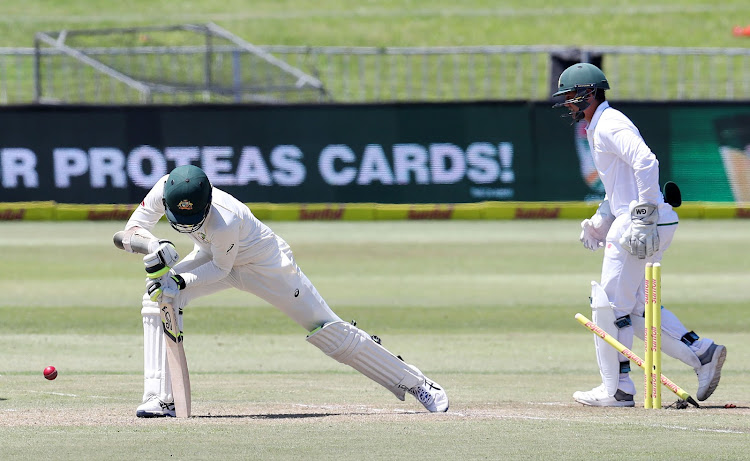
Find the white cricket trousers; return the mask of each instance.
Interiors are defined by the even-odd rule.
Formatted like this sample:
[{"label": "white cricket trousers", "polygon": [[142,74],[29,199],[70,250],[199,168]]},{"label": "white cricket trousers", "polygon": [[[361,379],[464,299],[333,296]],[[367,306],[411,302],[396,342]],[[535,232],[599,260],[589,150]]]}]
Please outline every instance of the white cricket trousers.
[{"label": "white cricket trousers", "polygon": [[[329,322],[342,321],[330,308],[310,281],[296,264],[290,247],[280,236],[276,236],[277,245],[268,245],[265,251],[261,252],[253,263],[234,267],[225,278],[207,285],[189,286],[179,292],[173,303],[175,310],[182,309],[194,299],[230,288],[235,288],[255,295],[279,309],[309,332]],[[211,256],[196,249],[173,267],[177,274],[187,272],[211,260]]]},{"label": "white cricket trousers", "polygon": [[661,262],[663,254],[669,247],[678,226],[678,216],[668,204],[659,208],[660,216],[658,230],[660,243],[658,251],[651,257],[644,259],[638,259],[623,248],[619,241],[631,222],[630,214],[623,214],[616,218],[611,227],[606,239],[600,284],[605,291],[609,300],[615,307],[615,312],[617,317],[630,314],[643,315],[645,304],[645,293],[644,280],[645,266],[647,262]]}]

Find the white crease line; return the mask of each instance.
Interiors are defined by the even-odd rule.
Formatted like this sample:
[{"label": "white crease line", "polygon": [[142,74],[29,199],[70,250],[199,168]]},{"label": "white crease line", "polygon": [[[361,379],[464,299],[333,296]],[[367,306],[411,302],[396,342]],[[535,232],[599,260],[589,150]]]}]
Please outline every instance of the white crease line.
[{"label": "white crease line", "polygon": [[[505,420],[519,420],[563,422],[570,423],[575,423],[596,424],[596,421],[589,421],[557,417],[530,416],[524,415],[496,415],[479,412],[475,414],[467,414],[454,411],[448,411],[445,415],[449,416],[464,417],[474,417]],[[694,428],[682,426],[650,424],[646,424],[647,427],[713,433],[745,434],[750,433],[750,431],[742,431],[726,429]],[[391,409],[372,408],[364,406],[358,406],[359,410],[374,413],[392,412],[406,414],[419,414],[419,411],[409,410],[397,408]],[[300,404],[293,404],[295,406],[314,409],[335,410],[339,411],[343,410],[347,410],[351,411],[352,407],[343,405],[331,405],[327,406]],[[532,402],[539,405],[565,406],[565,404],[558,402]],[[603,424],[609,425],[620,424],[604,422]],[[641,425],[635,421],[634,425]]]},{"label": "white crease line", "polygon": [[34,393],[52,395],[62,396],[75,397],[79,397],[78,395],[74,394],[70,394],[54,392],[34,391],[30,391],[28,392]]},{"label": "white crease line", "polygon": [[[26,392],[33,393],[51,395],[72,397],[77,398],[82,396],[76,394],[72,394],[55,392],[39,391],[30,390]],[[89,395],[84,398],[101,399],[126,400],[130,399],[119,397],[104,396],[94,395]]]},{"label": "white crease line", "polygon": [[652,425],[652,427],[656,427],[670,429],[676,429],[680,430],[689,431],[694,430],[700,432],[722,433],[739,434],[745,434],[749,432],[724,429],[718,429],[696,428],[692,428],[680,426],[656,425]]},{"label": "white crease line", "polygon": [[[549,421],[560,421],[570,423],[574,423],[579,422],[589,424],[595,424],[595,421],[589,421],[573,419],[529,416],[515,415],[488,415],[484,414],[479,416],[488,417],[492,419],[509,419]],[[647,424],[646,427],[669,429],[677,429],[687,431],[718,433],[745,434],[750,433],[750,431],[741,431],[726,429],[693,428],[682,426],[651,424]],[[610,425],[621,424],[619,423],[609,423],[605,422],[604,424]],[[630,423],[636,425],[641,425],[640,423],[634,422]]]}]

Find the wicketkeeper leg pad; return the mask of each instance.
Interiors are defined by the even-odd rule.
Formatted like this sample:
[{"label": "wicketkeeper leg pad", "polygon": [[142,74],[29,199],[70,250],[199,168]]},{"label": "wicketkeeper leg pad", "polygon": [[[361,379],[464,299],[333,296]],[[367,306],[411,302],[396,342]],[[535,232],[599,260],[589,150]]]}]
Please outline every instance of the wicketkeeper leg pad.
[{"label": "wicketkeeper leg pad", "polygon": [[342,321],[335,321],[326,324],[310,333],[307,337],[307,341],[319,348],[327,355],[342,363],[350,366],[386,388],[401,400],[405,400],[405,392],[424,383],[424,375],[417,369],[409,365],[373,340],[369,334],[353,325]]},{"label": "wicketkeeper leg pad", "polygon": [[[630,349],[633,339],[632,324],[628,315],[618,315],[603,288],[597,283],[592,281],[591,305],[593,322],[609,335]],[[627,374],[628,367],[621,364],[621,356],[617,350],[609,345],[600,337],[595,336],[596,354],[602,380],[609,395],[613,397],[619,388],[626,387],[621,391],[634,394],[634,387]]]}]

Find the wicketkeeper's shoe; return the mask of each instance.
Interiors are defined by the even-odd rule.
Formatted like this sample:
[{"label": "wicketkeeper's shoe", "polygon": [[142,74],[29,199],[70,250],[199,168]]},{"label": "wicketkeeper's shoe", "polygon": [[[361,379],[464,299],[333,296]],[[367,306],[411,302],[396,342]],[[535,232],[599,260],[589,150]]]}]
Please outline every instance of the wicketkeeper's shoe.
[{"label": "wicketkeeper's shoe", "polygon": [[614,396],[610,396],[607,392],[604,384],[602,384],[589,391],[576,391],[573,395],[574,400],[584,405],[603,407],[634,407],[635,405],[632,393],[628,394],[618,389]]},{"label": "wicketkeeper's shoe", "polygon": [[145,418],[158,417],[175,417],[175,406],[173,402],[163,402],[157,396],[153,396],[145,402],[138,406],[136,414],[137,417]]},{"label": "wicketkeeper's shoe", "polygon": [[698,377],[699,385],[696,398],[700,401],[703,401],[709,398],[718,386],[720,380],[722,368],[726,358],[726,347],[722,345],[712,344],[706,352],[700,358],[702,366],[695,371]]},{"label": "wicketkeeper's shoe", "polygon": [[424,383],[407,391],[411,394],[431,412],[447,412],[449,405],[449,401],[446,392],[436,383],[425,377]]}]

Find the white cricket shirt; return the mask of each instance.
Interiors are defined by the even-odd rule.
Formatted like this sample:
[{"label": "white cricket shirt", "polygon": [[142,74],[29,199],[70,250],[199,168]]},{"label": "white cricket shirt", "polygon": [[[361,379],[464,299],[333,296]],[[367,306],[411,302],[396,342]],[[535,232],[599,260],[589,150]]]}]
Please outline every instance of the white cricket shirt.
[{"label": "white cricket shirt", "polygon": [[653,203],[661,208],[664,202],[659,183],[659,163],[655,155],[646,144],[635,125],[621,112],[611,107],[605,100],[597,108],[586,130],[594,163],[605,189],[611,210],[615,216],[630,213],[629,206],[632,201]]},{"label": "white cricket shirt", "polygon": [[[193,232],[185,234],[194,242],[195,248],[210,255],[213,260],[189,272],[180,274],[188,285],[202,285],[212,283],[226,277],[233,267],[248,264],[269,245],[276,245],[275,235],[271,229],[256,218],[245,204],[215,186],[212,190],[212,201],[211,208],[206,219],[200,228]],[[138,226],[150,231],[166,212],[162,199],[164,187],[168,174],[157,182],[131,216],[124,229]]]}]

